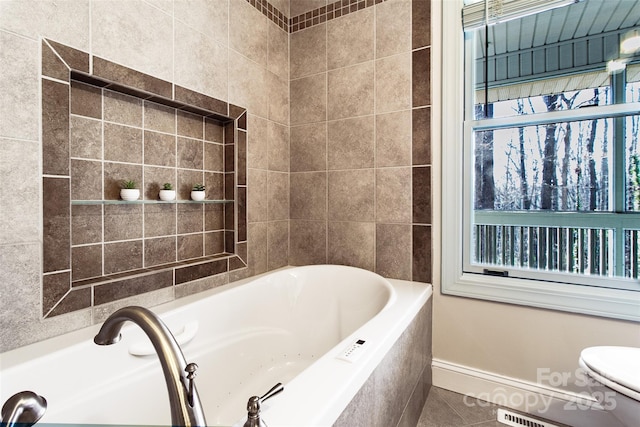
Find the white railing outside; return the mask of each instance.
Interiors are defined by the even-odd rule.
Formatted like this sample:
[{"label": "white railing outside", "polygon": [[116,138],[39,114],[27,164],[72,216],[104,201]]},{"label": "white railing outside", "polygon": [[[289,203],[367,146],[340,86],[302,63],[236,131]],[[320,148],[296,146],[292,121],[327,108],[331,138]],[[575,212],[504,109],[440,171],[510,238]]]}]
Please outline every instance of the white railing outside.
[{"label": "white railing outside", "polygon": [[474,214],[474,237],[475,241],[474,262],[488,265],[535,269],[550,271],[633,278],[638,278],[640,274],[640,215],[636,213],[584,212],[506,211],[476,210]]}]

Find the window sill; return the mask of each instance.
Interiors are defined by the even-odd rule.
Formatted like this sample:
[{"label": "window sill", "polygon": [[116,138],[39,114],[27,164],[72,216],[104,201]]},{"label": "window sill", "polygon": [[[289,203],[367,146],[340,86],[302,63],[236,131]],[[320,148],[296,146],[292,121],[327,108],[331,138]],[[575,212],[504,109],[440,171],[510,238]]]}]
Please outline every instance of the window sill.
[{"label": "window sill", "polygon": [[443,278],[442,294],[459,296],[569,312],[640,322],[640,291],[634,291],[557,283],[503,277],[487,276],[469,273],[464,273],[458,277],[449,277],[445,274]]}]

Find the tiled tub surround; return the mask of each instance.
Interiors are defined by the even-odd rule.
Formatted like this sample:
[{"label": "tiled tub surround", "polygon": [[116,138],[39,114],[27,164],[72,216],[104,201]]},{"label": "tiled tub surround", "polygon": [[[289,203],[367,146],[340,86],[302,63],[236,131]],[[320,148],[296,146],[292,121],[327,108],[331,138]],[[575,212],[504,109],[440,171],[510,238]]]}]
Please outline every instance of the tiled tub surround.
[{"label": "tiled tub surround", "polygon": [[[327,242],[335,248],[327,233],[327,221],[306,221],[292,218],[295,191],[289,192],[289,163],[296,168],[293,137],[289,156],[289,114],[295,115],[295,100],[289,106],[289,73],[293,82],[301,77],[293,72],[305,50],[295,50],[293,44],[297,35],[374,10],[376,59],[381,59],[394,53],[423,51],[422,56],[429,57],[429,0],[388,0],[379,2],[347,15],[333,16],[316,26],[288,33],[268,19],[269,5],[263,0],[259,9],[248,0],[212,0],[201,3],[174,2],[173,10],[157,2],[132,1],[123,3],[121,8],[106,8],[104,2],[87,3],[56,3],[47,1],[35,12],[17,2],[3,4],[6,19],[0,25],[11,63],[4,86],[5,99],[15,106],[5,117],[3,135],[7,139],[5,159],[20,159],[19,163],[9,165],[15,173],[6,177],[11,184],[31,189],[33,196],[19,199],[9,198],[4,224],[12,223],[10,232],[5,228],[2,235],[7,263],[6,297],[12,307],[20,307],[20,325],[13,321],[15,310],[5,310],[7,323],[14,332],[4,336],[2,347],[7,349],[98,321],[106,316],[107,307],[118,307],[118,302],[41,321],[41,236],[46,235],[38,224],[41,182],[40,176],[30,178],[30,170],[41,170],[40,158],[21,155],[25,146],[33,147],[28,152],[40,152],[39,64],[41,55],[40,36],[52,38],[175,83],[176,98],[184,100],[180,84],[249,108],[248,120],[251,133],[247,162],[249,181],[257,186],[248,198],[250,216],[247,229],[251,242],[249,246],[249,267],[231,275],[220,275],[172,288],[165,288],[129,299],[137,304],[151,305],[212,286],[212,279],[233,280],[289,264],[327,262]],[[368,233],[363,245],[377,272],[395,271],[389,277],[430,277],[430,224],[426,222],[376,222],[372,233],[370,220],[337,223],[349,234],[344,240],[348,249],[355,229],[363,225]],[[429,154],[429,103],[412,103],[412,120],[407,120],[406,110],[390,111],[404,117],[398,123],[409,124],[414,130],[409,138],[399,136],[377,144],[376,161],[394,157],[393,150],[406,156],[406,140],[413,140],[411,167],[416,160],[415,153]],[[331,0],[270,0],[271,4],[286,15],[295,17],[318,9],[318,15]],[[411,84],[429,89],[428,76],[413,71]],[[58,256],[70,258],[70,236]],[[326,53],[312,58],[305,55],[309,66],[325,59]],[[126,29],[133,32],[129,43],[116,36]],[[314,148],[326,153],[326,140],[319,131],[320,144]],[[413,276],[413,252],[419,254],[416,266],[423,270]],[[194,65],[199,57],[211,65],[207,70]],[[345,263],[354,264],[357,257],[344,252]],[[301,261],[300,247],[313,249]],[[21,78],[25,85],[15,85],[7,81]],[[375,131],[377,141],[383,134],[376,122]],[[19,221],[19,210],[25,211],[27,221]],[[417,165],[430,171],[430,160]],[[393,48],[394,40],[404,46],[400,50]],[[411,189],[404,173],[403,187]],[[229,107],[225,105],[220,114],[227,115]],[[411,4],[411,13],[406,13],[406,4]],[[77,61],[88,64],[81,54]],[[326,121],[309,124],[321,127]],[[396,211],[406,210],[403,203]],[[70,68],[82,69],[77,63]]]},{"label": "tiled tub surround", "polygon": [[[291,195],[290,264],[338,263],[356,266],[374,271],[386,277],[427,282],[431,281],[431,243],[430,64],[430,2],[423,0],[389,0],[382,2],[350,3],[364,8],[291,33],[291,84]],[[311,16],[324,10],[324,6],[312,11]]]},{"label": "tiled tub surround", "polygon": [[[279,380],[285,384],[285,392],[271,402],[264,416],[270,426],[326,426],[334,424],[349,403],[353,402],[338,425],[395,427],[411,393],[422,394],[429,387],[420,379],[430,360],[430,285],[381,279],[372,273],[341,266],[312,266],[282,270],[158,306],[156,310],[171,328],[194,322],[199,323],[198,333],[184,348],[202,366],[198,378],[204,411],[211,425],[233,425],[241,416],[246,400],[245,391],[269,387]],[[93,327],[2,355],[3,368],[0,379],[10,389],[21,384],[21,371],[29,370],[36,379],[30,385],[53,402],[43,422],[163,425],[169,417],[168,406],[128,404],[132,396],[144,394],[147,402],[166,402],[159,365],[154,357],[134,360],[126,358],[129,345],[145,337],[139,329],[129,330],[112,352],[97,351],[90,338]],[[355,338],[367,340],[362,358],[352,364],[336,359]],[[91,369],[70,381],[60,381],[77,361],[88,358],[102,369]],[[109,386],[113,372],[126,376],[129,380],[114,387]],[[257,346],[261,350],[249,358],[236,356],[251,352]],[[117,411],[94,411],[102,404]],[[351,417],[347,415],[355,405],[362,408]],[[237,316],[237,306],[247,308],[243,316]],[[82,394],[83,404],[78,406],[74,394]],[[69,358],[67,350],[72,347],[76,358]],[[46,372],[53,363],[60,367],[54,371]],[[413,426],[420,408],[413,416]]]},{"label": "tiled tub surround", "polygon": [[[49,317],[184,283],[245,267],[247,258],[246,179],[247,123],[245,110],[48,40],[42,41],[43,168],[43,217],[45,241],[43,247],[43,316]],[[118,201],[121,180],[133,180],[141,185],[141,202]],[[159,189],[167,181],[177,189],[177,201],[158,202]],[[205,183],[208,199],[204,203],[189,202],[193,183]]]},{"label": "tiled tub surround", "polygon": [[416,426],[419,419],[432,384],[431,362],[432,358],[432,298],[422,308],[383,359],[334,424],[334,427],[359,427],[378,426],[401,427]]},{"label": "tiled tub surround", "polygon": [[[290,110],[291,130],[290,265],[333,263],[352,265],[372,270],[386,277],[427,282],[432,281],[431,192],[430,0],[343,1],[333,3],[333,12],[327,0],[309,0],[296,3],[296,7],[310,6],[290,29]],[[432,309],[430,301],[389,352],[339,418],[334,426],[416,426],[431,385],[431,329]],[[292,1],[291,14],[296,15]]]}]

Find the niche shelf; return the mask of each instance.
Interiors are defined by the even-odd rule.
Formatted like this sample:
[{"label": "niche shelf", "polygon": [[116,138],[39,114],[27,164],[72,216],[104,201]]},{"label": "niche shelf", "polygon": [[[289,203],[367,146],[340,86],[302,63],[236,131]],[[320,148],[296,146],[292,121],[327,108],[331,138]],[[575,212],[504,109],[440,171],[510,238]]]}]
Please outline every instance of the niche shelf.
[{"label": "niche shelf", "polygon": [[70,205],[79,205],[77,206],[86,205],[128,205],[161,204],[169,204],[167,205],[176,204],[229,204],[234,203],[234,200],[204,200],[200,201],[186,200],[174,200],[170,201],[154,200],[137,200],[133,201],[117,200],[72,200]]},{"label": "niche shelf", "polygon": [[[43,244],[42,305],[44,318],[99,306],[160,289],[174,287],[247,266],[246,156],[247,150],[247,118],[245,109],[123,66],[51,40],[42,39],[42,132]],[[141,182],[170,182],[184,191],[196,182],[204,182],[214,200],[188,201],[186,192],[173,201],[150,200],[124,201],[118,199],[119,181],[123,177]],[[187,294],[213,285],[199,284],[170,295]],[[131,151],[138,157],[129,158],[131,145],[140,149]],[[148,186],[141,193],[157,191]],[[159,146],[149,146],[155,139]]]}]

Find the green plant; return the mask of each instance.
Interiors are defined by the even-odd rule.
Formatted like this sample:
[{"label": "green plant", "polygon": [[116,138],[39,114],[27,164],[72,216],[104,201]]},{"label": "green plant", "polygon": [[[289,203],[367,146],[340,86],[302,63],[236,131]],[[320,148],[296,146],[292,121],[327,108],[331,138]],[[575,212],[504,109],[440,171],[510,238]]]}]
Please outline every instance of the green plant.
[{"label": "green plant", "polygon": [[121,181],[121,188],[126,189],[135,189],[137,186],[136,182],[132,180],[125,180]]},{"label": "green plant", "polygon": [[163,190],[173,190],[172,184],[170,183],[164,183],[163,186]]},{"label": "green plant", "polygon": [[205,191],[205,186],[202,184],[198,183],[193,185],[193,191]]}]

